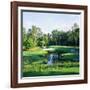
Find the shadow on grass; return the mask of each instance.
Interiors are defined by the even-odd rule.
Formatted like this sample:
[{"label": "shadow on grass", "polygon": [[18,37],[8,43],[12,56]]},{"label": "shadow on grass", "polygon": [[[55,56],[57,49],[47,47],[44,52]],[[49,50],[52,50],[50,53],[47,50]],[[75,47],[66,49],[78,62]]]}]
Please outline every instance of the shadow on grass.
[{"label": "shadow on grass", "polygon": [[42,76],[48,76],[61,75],[72,75],[79,74],[79,72],[58,72],[50,71],[52,72],[47,72],[43,73],[45,72],[41,73],[43,72],[37,72],[34,71],[30,72],[25,72],[23,73],[23,77],[29,77]]},{"label": "shadow on grass", "polygon": [[26,64],[30,64],[35,62],[38,63],[42,63],[46,61],[47,61],[47,57],[46,57],[43,55],[31,55],[29,56],[23,56],[23,63]]}]

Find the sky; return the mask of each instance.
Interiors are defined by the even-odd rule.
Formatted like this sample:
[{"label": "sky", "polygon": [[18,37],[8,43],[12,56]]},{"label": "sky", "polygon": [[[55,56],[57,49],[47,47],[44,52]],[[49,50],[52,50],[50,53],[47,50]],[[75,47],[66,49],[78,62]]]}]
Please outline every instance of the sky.
[{"label": "sky", "polygon": [[26,12],[23,11],[23,26],[26,30],[27,31],[30,27],[31,29],[32,25],[34,25],[41,28],[42,32],[48,34],[46,33],[51,33],[53,29],[54,31],[56,29],[66,31],[70,30],[74,23],[77,23],[80,27],[80,14],[67,14],[59,13],[61,14],[53,13],[45,13],[41,12],[43,13],[37,12],[28,12],[24,11]]}]

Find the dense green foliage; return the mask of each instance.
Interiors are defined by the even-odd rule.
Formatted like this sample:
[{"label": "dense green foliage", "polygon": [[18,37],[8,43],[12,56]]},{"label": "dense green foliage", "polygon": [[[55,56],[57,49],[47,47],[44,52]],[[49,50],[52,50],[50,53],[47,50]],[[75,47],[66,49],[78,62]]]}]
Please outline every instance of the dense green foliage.
[{"label": "dense green foliage", "polygon": [[41,29],[39,29],[41,28],[33,25],[32,28],[31,28],[26,32],[25,28],[23,28],[23,49],[26,50],[30,48],[38,46],[42,47],[46,47],[52,45],[57,45],[72,46],[79,46],[79,26],[75,23],[72,27],[72,29],[66,32],[64,30],[60,30],[56,29],[52,30],[52,32],[50,33],[46,33],[48,34],[43,33]]}]

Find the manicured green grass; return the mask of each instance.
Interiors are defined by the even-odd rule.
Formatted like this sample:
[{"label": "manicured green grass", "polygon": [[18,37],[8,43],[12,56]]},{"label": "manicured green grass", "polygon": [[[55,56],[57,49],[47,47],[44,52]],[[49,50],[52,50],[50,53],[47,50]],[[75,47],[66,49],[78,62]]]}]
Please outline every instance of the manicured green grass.
[{"label": "manicured green grass", "polygon": [[[79,61],[73,61],[73,59],[78,57],[79,55],[78,56],[79,49],[78,47],[66,46],[50,46],[47,48],[52,48],[55,50],[52,52],[57,53],[59,53],[57,54],[62,56],[63,57],[59,60],[57,60],[58,62],[51,64],[53,65],[49,65],[47,64],[48,60],[47,57],[49,52],[46,50],[41,49],[43,48],[38,47],[32,48],[27,51],[23,51],[23,63],[22,61],[23,65],[22,70],[23,77],[39,76],[44,76],[59,75],[68,75],[75,74],[79,74]],[[76,51],[78,52],[73,52],[70,50],[74,49]]]},{"label": "manicured green grass", "polygon": [[77,53],[64,53],[66,54],[62,54],[62,60],[66,61],[67,60],[74,61],[78,61],[79,59],[79,54]]},{"label": "manicured green grass", "polygon": [[50,46],[47,48],[54,48],[55,52],[62,53],[70,53],[71,51],[71,53],[76,51],[79,52],[79,47],[69,46],[56,46],[52,45],[54,46]]},{"label": "manicured green grass", "polygon": [[27,56],[36,55],[41,55],[44,54],[42,55],[47,54],[47,51],[45,51],[38,47],[34,48],[32,48],[27,51],[23,51],[23,56]]}]

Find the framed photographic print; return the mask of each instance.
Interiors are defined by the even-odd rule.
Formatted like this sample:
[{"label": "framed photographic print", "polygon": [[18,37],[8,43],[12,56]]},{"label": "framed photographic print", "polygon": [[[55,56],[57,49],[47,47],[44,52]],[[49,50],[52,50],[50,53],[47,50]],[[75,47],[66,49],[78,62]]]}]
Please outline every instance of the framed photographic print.
[{"label": "framed photographic print", "polygon": [[23,2],[18,2],[14,1],[12,2],[11,3],[11,87],[15,88],[18,87],[27,87],[44,86],[59,85],[74,84],[87,83],[87,6],[77,5],[56,4],[48,3],[43,3]]}]

